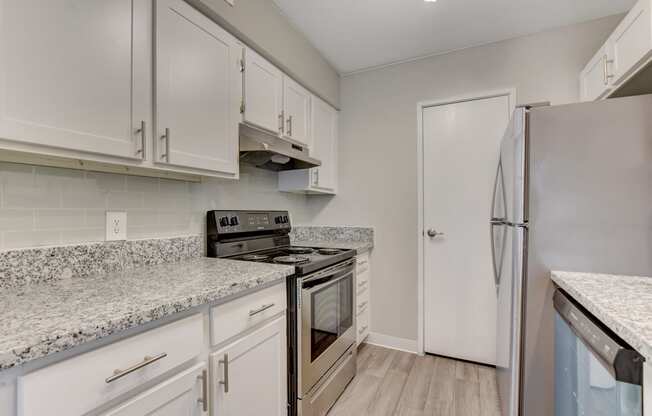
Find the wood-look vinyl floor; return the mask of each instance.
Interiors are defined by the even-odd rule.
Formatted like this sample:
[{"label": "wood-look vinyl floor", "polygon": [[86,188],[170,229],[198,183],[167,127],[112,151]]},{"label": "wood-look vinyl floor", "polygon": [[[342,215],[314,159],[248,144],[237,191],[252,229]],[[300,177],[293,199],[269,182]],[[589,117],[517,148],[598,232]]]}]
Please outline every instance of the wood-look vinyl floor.
[{"label": "wood-look vinyl floor", "polygon": [[328,416],[454,416],[500,416],[495,375],[495,369],[440,357],[428,356],[421,357],[413,354],[384,348],[363,343],[358,352],[358,372],[356,378],[352,381],[328,414]]}]

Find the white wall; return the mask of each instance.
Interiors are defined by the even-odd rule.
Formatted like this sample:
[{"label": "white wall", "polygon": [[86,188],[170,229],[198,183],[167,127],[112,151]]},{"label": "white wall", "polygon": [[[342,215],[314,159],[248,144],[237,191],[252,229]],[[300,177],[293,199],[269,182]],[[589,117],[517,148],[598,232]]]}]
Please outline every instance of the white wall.
[{"label": "white wall", "polygon": [[242,165],[240,181],[208,179],[201,183],[193,183],[160,179],[4,163],[0,163],[0,249],[6,249],[103,241],[105,234],[105,210],[119,210],[127,212],[128,239],[152,238],[203,234],[205,229],[205,212],[211,209],[277,209],[290,211],[294,222],[301,223],[310,221],[305,196],[277,192],[277,174]]},{"label": "white wall", "polygon": [[373,253],[372,332],[413,340],[417,338],[417,203],[416,177],[417,101],[433,100],[508,87],[516,87],[518,103],[549,101],[555,104],[577,101],[579,92],[578,77],[581,69],[616,25],[621,17],[611,17],[596,21],[517,39],[492,44],[344,77],[341,84],[340,149],[340,190],[336,197],[315,198],[310,200],[314,223],[329,225],[346,224],[375,226],[375,247]]}]

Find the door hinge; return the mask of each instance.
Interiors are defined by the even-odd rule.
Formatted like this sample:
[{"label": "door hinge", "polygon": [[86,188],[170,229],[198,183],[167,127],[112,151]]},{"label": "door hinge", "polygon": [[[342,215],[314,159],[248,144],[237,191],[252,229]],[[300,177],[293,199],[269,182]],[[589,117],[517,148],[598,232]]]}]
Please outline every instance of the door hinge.
[{"label": "door hinge", "polygon": [[241,102],[240,111],[241,114],[244,114],[245,112],[245,107],[244,98]]},{"label": "door hinge", "polygon": [[239,61],[240,67],[240,72],[244,72],[245,70],[245,64],[244,59],[240,59]]}]

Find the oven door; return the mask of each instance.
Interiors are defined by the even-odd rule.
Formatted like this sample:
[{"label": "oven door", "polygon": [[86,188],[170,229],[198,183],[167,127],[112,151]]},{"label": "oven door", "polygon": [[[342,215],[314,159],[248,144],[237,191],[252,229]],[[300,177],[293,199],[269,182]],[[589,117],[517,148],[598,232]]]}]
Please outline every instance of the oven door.
[{"label": "oven door", "polygon": [[355,342],[355,328],[354,313],[355,297],[354,286],[355,270],[353,260],[303,278],[299,286],[301,300],[299,304],[298,315],[300,319],[298,323],[299,334],[298,338],[300,343],[298,362],[300,366],[299,393],[300,397],[311,389],[319,380]]}]

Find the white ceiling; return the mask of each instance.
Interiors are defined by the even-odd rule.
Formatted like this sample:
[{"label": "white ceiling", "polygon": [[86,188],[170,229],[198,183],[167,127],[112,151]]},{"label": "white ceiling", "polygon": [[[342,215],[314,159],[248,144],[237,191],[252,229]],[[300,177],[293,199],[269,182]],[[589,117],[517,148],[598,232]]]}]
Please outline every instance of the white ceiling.
[{"label": "white ceiling", "polygon": [[344,74],[387,64],[525,35],[553,28],[586,21],[627,11],[636,0],[439,0],[434,3],[428,3],[423,0],[273,0],[290,20],[336,68],[339,72]]}]

